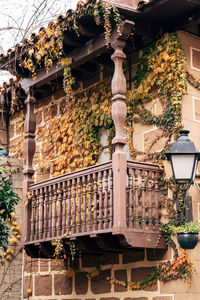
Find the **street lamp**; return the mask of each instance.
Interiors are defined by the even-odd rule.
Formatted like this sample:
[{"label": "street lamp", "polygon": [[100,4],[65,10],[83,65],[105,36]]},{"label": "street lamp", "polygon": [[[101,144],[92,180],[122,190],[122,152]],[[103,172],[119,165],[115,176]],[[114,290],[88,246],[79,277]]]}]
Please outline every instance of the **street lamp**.
[{"label": "street lamp", "polygon": [[173,143],[171,148],[169,152],[166,153],[167,159],[171,162],[171,166],[173,175],[175,182],[181,190],[182,191],[183,201],[185,201],[185,198],[187,190],[189,189],[191,184],[193,184],[197,166],[198,162],[200,158],[200,152],[196,150],[194,143],[190,140],[188,136],[189,132],[188,130],[181,130],[180,132],[180,136],[177,140],[177,141]]}]

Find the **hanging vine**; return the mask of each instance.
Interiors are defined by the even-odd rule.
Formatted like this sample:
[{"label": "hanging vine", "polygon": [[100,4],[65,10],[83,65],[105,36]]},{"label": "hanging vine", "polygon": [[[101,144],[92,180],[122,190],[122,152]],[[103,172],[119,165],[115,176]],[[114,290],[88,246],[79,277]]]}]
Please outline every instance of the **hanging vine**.
[{"label": "hanging vine", "polygon": [[[52,66],[54,62],[63,65],[61,60],[65,57],[64,48],[63,50],[64,34],[66,32],[71,32],[78,36],[79,36],[79,22],[85,18],[92,17],[97,25],[103,26],[105,31],[105,38],[108,46],[110,39],[110,34],[113,27],[116,27],[118,32],[120,32],[120,27],[122,22],[122,18],[119,12],[115,6],[103,3],[99,0],[89,0],[85,3],[79,0],[76,10],[69,9],[66,14],[66,16],[60,16],[57,21],[57,23],[50,22],[47,29],[41,28],[38,35],[33,34],[28,44],[28,51],[27,56],[24,61],[24,67],[28,69],[31,73],[34,80],[36,78],[36,74],[38,69],[44,66],[48,72]],[[64,70],[64,87],[68,86],[69,80],[69,74],[72,82],[71,71],[67,66]],[[65,77],[67,79],[65,82]]]}]

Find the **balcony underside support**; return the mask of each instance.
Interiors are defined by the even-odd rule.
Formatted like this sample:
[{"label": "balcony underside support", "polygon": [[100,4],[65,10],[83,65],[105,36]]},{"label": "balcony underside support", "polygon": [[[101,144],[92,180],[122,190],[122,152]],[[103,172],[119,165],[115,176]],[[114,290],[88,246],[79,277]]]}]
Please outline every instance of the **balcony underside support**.
[{"label": "balcony underside support", "polygon": [[[88,235],[72,237],[63,239],[63,243],[70,241],[74,241],[78,250],[82,253],[91,254],[102,254],[106,252],[123,253],[127,249],[136,248],[159,249],[167,249],[164,239],[159,233],[135,232],[132,230],[128,230],[120,234],[112,234],[112,232],[106,233],[104,234]],[[51,245],[51,240],[34,243],[33,242],[25,244],[25,249],[28,255],[32,257],[39,258],[55,258],[54,254],[55,252],[55,247]]]}]

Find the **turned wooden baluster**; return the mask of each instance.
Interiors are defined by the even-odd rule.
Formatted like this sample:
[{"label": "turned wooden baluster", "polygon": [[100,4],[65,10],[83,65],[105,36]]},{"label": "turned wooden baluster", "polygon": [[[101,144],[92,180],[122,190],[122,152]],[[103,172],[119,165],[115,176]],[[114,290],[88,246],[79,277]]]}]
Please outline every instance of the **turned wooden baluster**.
[{"label": "turned wooden baluster", "polygon": [[72,187],[71,182],[71,180],[68,180],[67,185],[68,189],[67,202],[67,229],[68,235],[71,230],[71,185]]},{"label": "turned wooden baluster", "polygon": [[45,187],[44,190],[44,238],[47,238],[48,226],[48,209],[49,211],[48,202],[48,198],[49,194],[48,191],[48,187]]},{"label": "turned wooden baluster", "polygon": [[83,200],[82,215],[82,232],[86,232],[86,176],[84,176],[82,177],[83,187]]},{"label": "turned wooden baluster", "polygon": [[30,239],[31,241],[34,240],[35,234],[35,221],[34,217],[35,215],[36,199],[35,191],[36,190],[32,191],[31,202],[31,208],[32,206],[31,215],[31,228]]},{"label": "turned wooden baluster", "polygon": [[39,188],[36,192],[36,209],[35,224],[35,229],[36,233],[35,236],[36,238],[34,239],[38,240],[39,238],[39,202],[40,196],[40,192]]},{"label": "turned wooden baluster", "polygon": [[59,236],[62,234],[62,203],[63,197],[62,184],[64,183],[60,182],[59,184],[58,195],[58,210],[57,225],[57,232]]},{"label": "turned wooden baluster", "polygon": [[52,213],[53,197],[53,187],[51,184],[49,187],[49,203],[48,208],[49,206],[48,215],[48,238],[52,237]]},{"label": "turned wooden baluster", "polygon": [[40,190],[39,208],[39,238],[42,239],[43,239],[44,229],[44,191],[42,187]]},{"label": "turned wooden baluster", "polygon": [[30,95],[30,91],[28,91],[29,94],[25,102],[26,103],[27,111],[25,120],[24,125],[25,138],[24,143],[24,167],[25,165],[23,172],[24,176],[23,187],[23,197],[24,203],[28,203],[27,204],[23,206],[23,219],[22,236],[22,240],[25,242],[29,240],[30,238],[30,228],[31,208],[31,204],[29,200],[27,198],[27,194],[29,187],[33,182],[32,175],[33,177],[34,171],[32,164],[33,158],[35,151],[35,136],[36,122],[34,112],[34,105],[35,101],[34,96]]},{"label": "turned wooden baluster", "polygon": [[87,179],[88,181],[88,208],[87,223],[87,230],[90,231],[92,230],[91,222],[92,216],[92,189],[91,178],[91,174],[89,174]]},{"label": "turned wooden baluster", "polygon": [[159,230],[159,204],[160,198],[159,200],[160,195],[158,187],[158,180],[159,172],[157,171],[155,172],[154,173],[154,178],[155,190],[154,188],[155,194],[155,226],[156,230]]},{"label": "turned wooden baluster", "polygon": [[113,173],[112,169],[109,170],[110,182],[110,191],[109,196],[110,194],[109,201],[109,205],[110,209],[109,210],[110,214],[109,227],[110,228],[112,228],[113,222]]},{"label": "turned wooden baluster", "polygon": [[104,229],[107,229],[108,227],[108,170],[105,170],[104,173],[104,177],[103,175],[105,182],[105,189],[104,204],[104,218],[103,216],[104,222]]},{"label": "turned wooden baluster", "polygon": [[76,232],[76,183],[77,179],[75,178],[73,178],[72,181],[72,234],[75,234]]},{"label": "turned wooden baluster", "polygon": [[139,213],[138,215],[139,210],[138,207],[139,209],[138,193],[138,170],[135,170],[134,168],[134,180],[133,178],[134,182],[134,228],[139,228]]},{"label": "turned wooden baluster", "polygon": [[95,172],[93,175],[93,179],[94,185],[93,183],[94,197],[94,205],[93,220],[94,224],[93,225],[94,230],[97,230],[97,175]]},{"label": "turned wooden baluster", "polygon": [[146,224],[145,220],[146,216],[145,207],[146,209],[145,198],[145,172],[143,169],[141,172],[141,187],[142,203],[142,222],[141,226],[143,230],[144,229],[146,228]]},{"label": "turned wooden baluster", "polygon": [[148,216],[149,220],[148,227],[150,230],[153,228],[152,219],[152,171],[148,171],[147,174],[148,172]]},{"label": "turned wooden baluster", "polygon": [[125,21],[122,25],[120,34],[116,31],[112,38],[111,45],[114,50],[114,53],[111,57],[114,63],[114,73],[111,86],[113,98],[112,96],[112,117],[115,127],[115,136],[112,142],[115,150],[112,156],[112,161],[114,189],[114,221],[113,228],[116,233],[119,232],[119,233],[126,228],[126,182],[127,160],[127,156],[124,150],[124,146],[126,143],[126,137],[124,134],[124,128],[126,117],[127,110],[125,101],[126,99],[126,79],[124,75],[123,68],[123,62],[126,57],[125,53],[123,51],[124,46],[125,48],[126,41],[130,35],[133,29],[134,23],[130,21]]},{"label": "turned wooden baluster", "polygon": [[98,176],[99,185],[98,188],[99,204],[99,216],[98,229],[103,229],[103,186],[102,177],[102,173],[103,172],[99,171]]},{"label": "turned wooden baluster", "polygon": [[53,237],[56,237],[57,235],[57,184],[54,184],[53,187],[53,218],[52,222],[53,232]]},{"label": "turned wooden baluster", "polygon": [[82,207],[80,206],[82,206],[81,195],[81,179],[79,176],[77,180],[78,190],[78,200],[77,215],[77,232],[81,232],[81,211]]},{"label": "turned wooden baluster", "polygon": [[65,234],[66,232],[66,208],[67,192],[67,184],[65,181],[63,184],[63,198],[62,213],[62,234]]},{"label": "turned wooden baluster", "polygon": [[133,188],[132,173],[130,168],[128,168],[128,227],[131,228],[133,227]]}]

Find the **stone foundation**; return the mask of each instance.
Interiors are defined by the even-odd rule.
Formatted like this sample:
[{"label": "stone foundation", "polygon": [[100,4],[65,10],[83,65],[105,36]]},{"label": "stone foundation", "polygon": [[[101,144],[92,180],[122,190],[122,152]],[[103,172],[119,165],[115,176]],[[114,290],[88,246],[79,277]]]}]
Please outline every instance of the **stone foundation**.
[{"label": "stone foundation", "polygon": [[121,285],[113,284],[107,277],[112,277],[118,280],[125,281],[135,281],[143,279],[147,275],[151,273],[153,269],[157,264],[158,257],[163,261],[171,258],[171,251],[157,251],[159,255],[155,258],[152,254],[152,250],[135,249],[135,250],[126,250],[123,254],[109,253],[102,254],[102,264],[100,273],[89,280],[88,273],[95,271],[99,255],[83,254],[81,258],[75,258],[77,270],[74,274],[70,268],[69,260],[66,265],[63,260],[37,259],[32,259],[26,256],[25,272],[24,299],[28,298],[27,291],[31,290],[31,300],[38,300],[40,299],[45,300],[52,299],[73,300],[77,299],[92,300],[122,300],[143,300],[173,300],[173,295],[166,292],[166,296],[161,295],[158,283],[139,291],[132,291]]}]

